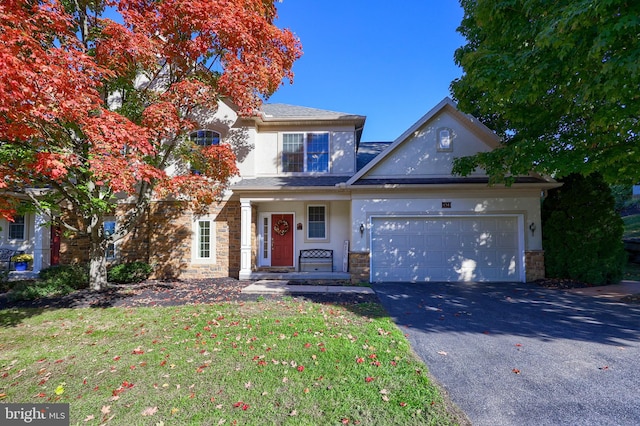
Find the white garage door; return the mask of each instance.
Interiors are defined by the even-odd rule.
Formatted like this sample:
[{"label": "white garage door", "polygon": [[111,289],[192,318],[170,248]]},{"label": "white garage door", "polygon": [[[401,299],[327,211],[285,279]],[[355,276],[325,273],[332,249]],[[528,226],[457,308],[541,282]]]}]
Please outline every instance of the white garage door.
[{"label": "white garage door", "polygon": [[518,216],[484,216],[482,217],[451,217],[447,218],[403,217],[378,217],[372,219],[371,278],[374,282],[407,281],[411,282],[434,281],[520,281],[521,261],[518,227]]}]

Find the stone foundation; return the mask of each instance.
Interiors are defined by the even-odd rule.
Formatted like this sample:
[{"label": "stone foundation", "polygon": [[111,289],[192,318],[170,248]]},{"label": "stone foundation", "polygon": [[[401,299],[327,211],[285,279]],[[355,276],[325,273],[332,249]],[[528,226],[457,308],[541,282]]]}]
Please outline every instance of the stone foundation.
[{"label": "stone foundation", "polygon": [[525,251],[525,259],[526,281],[530,282],[545,278],[545,273],[544,250],[532,250],[530,251]]},{"label": "stone foundation", "polygon": [[368,252],[349,252],[349,269],[351,276],[351,283],[356,284],[363,282],[369,282],[370,276],[370,256]]},{"label": "stone foundation", "polygon": [[[191,263],[193,213],[177,202],[156,202],[151,205],[140,223],[122,241],[117,243],[117,263],[139,261],[148,263],[154,267],[152,278],[158,279],[238,277],[240,266],[240,202],[229,201],[211,205],[206,214],[215,217],[215,263]],[[89,258],[89,239],[85,236],[69,235],[61,238],[60,258],[62,264],[87,263]]]}]

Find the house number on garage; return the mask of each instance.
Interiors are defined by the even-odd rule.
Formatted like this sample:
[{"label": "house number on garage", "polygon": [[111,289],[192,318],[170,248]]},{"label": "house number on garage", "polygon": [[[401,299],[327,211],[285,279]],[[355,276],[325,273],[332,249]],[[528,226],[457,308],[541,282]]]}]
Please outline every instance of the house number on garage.
[{"label": "house number on garage", "polygon": [[451,208],[451,202],[442,202],[442,206],[443,210],[445,208]]}]

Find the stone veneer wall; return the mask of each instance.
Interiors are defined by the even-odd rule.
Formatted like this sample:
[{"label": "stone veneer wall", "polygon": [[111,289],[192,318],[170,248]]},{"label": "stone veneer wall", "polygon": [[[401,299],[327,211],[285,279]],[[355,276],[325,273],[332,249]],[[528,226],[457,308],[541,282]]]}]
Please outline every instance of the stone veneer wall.
[{"label": "stone veneer wall", "polygon": [[369,282],[370,276],[370,257],[368,252],[349,252],[349,269],[351,276],[351,283],[356,284],[363,282]]},{"label": "stone veneer wall", "polygon": [[[216,261],[211,264],[199,264],[191,262],[192,233],[192,212],[183,208],[179,202],[154,202],[146,213],[146,218],[122,241],[118,243],[117,252],[118,262],[145,261],[154,267],[153,279],[190,278],[238,277],[240,266],[240,203],[236,201],[227,201],[210,206],[206,214],[215,217],[215,231]],[[62,237],[60,255],[61,263],[83,263],[88,261],[89,241],[87,237],[73,235]]]},{"label": "stone veneer wall", "polygon": [[534,281],[545,278],[546,272],[545,274],[544,250],[532,250],[530,251],[525,251],[525,259],[526,281],[529,282]]}]

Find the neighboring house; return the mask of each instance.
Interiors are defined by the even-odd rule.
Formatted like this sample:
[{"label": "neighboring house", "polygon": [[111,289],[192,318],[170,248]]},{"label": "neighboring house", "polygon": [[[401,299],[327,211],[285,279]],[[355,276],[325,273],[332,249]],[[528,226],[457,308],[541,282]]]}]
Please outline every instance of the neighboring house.
[{"label": "neighboring house", "polygon": [[[241,175],[224,200],[200,217],[179,209],[176,202],[156,202],[150,210],[147,219],[126,241],[111,248],[108,255],[115,261],[144,260],[154,265],[157,277],[212,277],[231,276],[247,279],[256,278],[259,271],[296,271],[301,249],[333,249],[333,273],[347,272],[352,281],[529,281],[544,277],[544,256],[541,243],[540,198],[545,190],[558,186],[557,182],[534,175],[519,177],[511,187],[489,186],[487,177],[480,172],[468,177],[451,176],[452,159],[496,148],[500,144],[497,136],[477,120],[458,111],[452,100],[445,98],[392,143],[364,143],[360,141],[366,117],[362,116],[281,104],[265,104],[257,117],[241,119],[230,106],[222,103],[215,116],[200,120],[202,128],[192,136],[198,144],[226,142],[234,146]],[[82,261],[86,256],[86,244],[79,239],[61,238],[60,255],[61,262]],[[49,236],[31,242],[31,249],[41,244],[48,249]],[[114,219],[108,226],[118,226]]]}]

